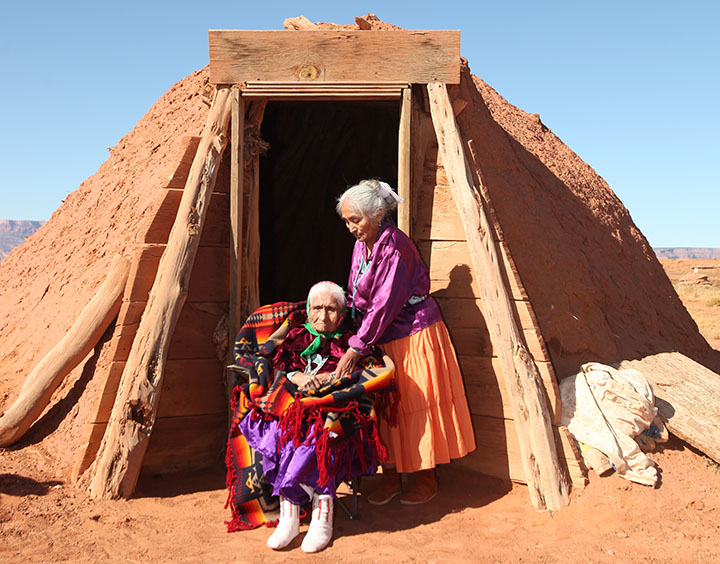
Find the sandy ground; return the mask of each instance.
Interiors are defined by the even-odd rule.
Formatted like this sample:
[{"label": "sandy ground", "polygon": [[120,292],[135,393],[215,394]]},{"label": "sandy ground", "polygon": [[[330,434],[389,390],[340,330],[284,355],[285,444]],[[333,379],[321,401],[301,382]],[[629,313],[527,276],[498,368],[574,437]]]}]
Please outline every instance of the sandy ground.
[{"label": "sandy ground", "polygon": [[[330,547],[317,555],[306,555],[298,548],[308,524],[301,525],[301,536],[285,551],[273,552],[264,545],[270,530],[265,528],[228,534],[223,523],[230,515],[223,507],[226,495],[222,473],[151,478],[140,484],[137,496],[127,501],[95,501],[70,485],[58,480],[47,470],[47,454],[37,445],[18,451],[5,451],[0,459],[0,562],[216,563],[304,561],[325,562],[580,562],[597,563],[640,562],[675,563],[720,562],[720,468],[714,463],[674,438],[661,450],[651,455],[660,469],[661,481],[656,489],[634,484],[614,475],[600,478],[591,473],[588,487],[573,492],[569,509],[553,514],[536,512],[530,504],[526,488],[465,471],[452,465],[440,469],[441,486],[439,497],[425,505],[409,508],[392,501],[387,507],[374,507],[361,500],[361,520],[351,521],[336,508],[335,537]],[[374,479],[366,479],[361,490],[371,490]]]},{"label": "sandy ground", "polygon": [[[701,332],[711,346],[716,350],[720,350],[720,308],[715,301],[713,306],[708,303],[708,298],[720,299],[720,259],[661,259],[661,263],[674,286],[680,290],[680,295],[684,305],[698,325]],[[683,284],[681,280],[695,276],[707,276],[708,286],[700,286],[687,283]]]}]

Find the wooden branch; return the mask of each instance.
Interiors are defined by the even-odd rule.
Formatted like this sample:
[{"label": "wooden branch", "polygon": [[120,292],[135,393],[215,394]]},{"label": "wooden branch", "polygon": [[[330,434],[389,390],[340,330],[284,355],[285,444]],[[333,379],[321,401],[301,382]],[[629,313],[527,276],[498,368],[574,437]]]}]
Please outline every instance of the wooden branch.
[{"label": "wooden branch", "polygon": [[398,179],[397,183],[398,195],[405,200],[398,205],[398,227],[411,238],[411,209],[412,205],[411,190],[411,150],[412,92],[410,88],[404,88],[402,92],[402,99],[398,140]]},{"label": "wooden branch", "polygon": [[96,459],[90,470],[89,492],[95,497],[129,497],[134,490],[155,421],[170,340],[188,292],[188,284],[218,169],[218,164],[227,141],[226,134],[231,111],[230,88],[224,87],[217,90],[185,188],[176,219],[160,262],[154,283],[122,376],[118,393],[104,437]]},{"label": "wooden branch", "polygon": [[[248,223],[245,238],[247,242],[246,258],[244,272],[247,288],[247,296],[245,306],[248,315],[260,306],[259,285],[260,247],[259,218],[259,192],[260,188],[259,175],[259,155],[255,154],[250,164],[247,179],[249,184],[247,190],[249,195],[248,212]],[[247,123],[253,125],[255,129],[259,131],[263,120],[266,106],[266,101],[253,101],[249,106],[246,118]]]},{"label": "wooden branch", "polygon": [[522,462],[533,505],[539,509],[558,510],[567,506],[569,502],[568,482],[559,461],[551,421],[551,415],[546,403],[538,369],[524,342],[521,330],[516,322],[512,298],[505,284],[500,265],[501,258],[493,237],[493,231],[483,207],[482,202],[472,182],[472,175],[466,160],[461,139],[445,83],[432,83],[427,86],[432,117],[444,166],[453,192],[469,246],[474,275],[479,285],[488,329],[493,347],[500,360],[506,388],[509,393],[520,447]]},{"label": "wooden branch", "polygon": [[41,414],[50,401],[53,393],[69,373],[90,353],[109,326],[119,313],[129,272],[129,259],[117,254],[113,259],[106,279],[65,335],[45,356],[26,379],[15,402],[0,418],[0,447],[5,447],[20,439]]}]

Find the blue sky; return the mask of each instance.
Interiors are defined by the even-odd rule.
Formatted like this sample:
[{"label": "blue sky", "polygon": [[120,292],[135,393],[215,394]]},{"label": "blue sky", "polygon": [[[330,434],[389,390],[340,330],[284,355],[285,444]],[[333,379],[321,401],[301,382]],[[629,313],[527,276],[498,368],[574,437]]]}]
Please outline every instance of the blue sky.
[{"label": "blue sky", "polygon": [[95,172],[108,156],[107,148],[116,144],[173,83],[208,63],[207,29],[281,29],[284,18],[303,14],[311,20],[353,23],[353,16],[374,12],[382,19],[409,29],[461,29],[462,53],[473,71],[512,103],[526,111],[539,114],[546,125],[607,180],[653,246],[720,247],[720,41],[717,27],[720,16],[720,4],[708,1],[551,1],[463,2],[459,0],[381,2],[297,2],[267,0],[263,2],[128,0],[119,3],[74,1],[65,2],[0,0],[0,219],[48,219],[67,194]]}]

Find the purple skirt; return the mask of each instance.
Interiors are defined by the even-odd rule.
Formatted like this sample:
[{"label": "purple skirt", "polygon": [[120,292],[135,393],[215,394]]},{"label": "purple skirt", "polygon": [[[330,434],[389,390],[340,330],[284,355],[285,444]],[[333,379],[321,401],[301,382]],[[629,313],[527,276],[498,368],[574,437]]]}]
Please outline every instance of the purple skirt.
[{"label": "purple skirt", "polygon": [[[336,448],[330,448],[331,465],[336,456],[350,456],[352,463],[339,465],[340,470],[323,485],[319,484],[319,466],[315,440],[311,438],[296,447],[291,439],[283,444],[279,423],[275,420],[254,416],[251,411],[239,422],[238,427],[249,444],[253,448],[262,456],[265,481],[273,487],[273,495],[280,496],[298,505],[305,505],[311,499],[308,493],[301,485],[305,485],[321,494],[336,497],[337,486],[344,481],[364,475],[371,475],[377,472],[378,465],[377,456],[371,443],[363,444],[365,469],[359,460],[355,441],[344,438],[337,439]],[[313,437],[312,428],[306,436]]]}]

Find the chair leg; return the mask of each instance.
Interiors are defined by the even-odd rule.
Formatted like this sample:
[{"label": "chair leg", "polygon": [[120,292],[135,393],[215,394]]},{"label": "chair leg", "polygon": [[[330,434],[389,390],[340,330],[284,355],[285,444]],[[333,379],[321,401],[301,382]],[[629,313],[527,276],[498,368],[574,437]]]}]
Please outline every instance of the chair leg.
[{"label": "chair leg", "polygon": [[337,502],[341,509],[343,510],[350,520],[356,520],[360,518],[359,509],[358,486],[358,478],[352,479],[347,482],[350,487],[352,494],[352,508],[349,508],[343,500],[338,497]]}]

